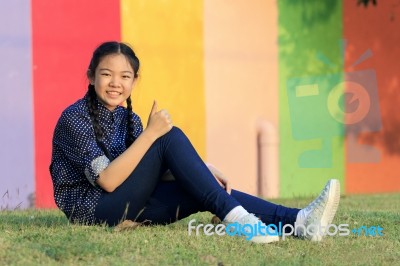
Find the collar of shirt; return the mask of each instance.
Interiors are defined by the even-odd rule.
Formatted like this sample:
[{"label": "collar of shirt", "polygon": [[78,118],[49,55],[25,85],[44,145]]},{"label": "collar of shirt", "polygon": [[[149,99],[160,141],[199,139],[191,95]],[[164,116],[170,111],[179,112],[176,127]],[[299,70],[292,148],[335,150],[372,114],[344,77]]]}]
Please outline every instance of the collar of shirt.
[{"label": "collar of shirt", "polygon": [[99,117],[101,117],[105,119],[104,123],[109,124],[119,125],[125,116],[125,108],[121,106],[117,106],[113,111],[111,111],[104,106],[103,104],[98,101],[97,105],[99,112]]}]

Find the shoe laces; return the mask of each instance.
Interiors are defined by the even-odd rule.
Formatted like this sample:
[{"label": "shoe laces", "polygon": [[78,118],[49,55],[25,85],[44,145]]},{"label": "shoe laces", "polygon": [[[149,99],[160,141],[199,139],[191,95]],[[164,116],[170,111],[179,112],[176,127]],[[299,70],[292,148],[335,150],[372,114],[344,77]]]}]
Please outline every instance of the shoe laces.
[{"label": "shoe laces", "polygon": [[240,219],[238,222],[238,223],[243,225],[244,224],[256,224],[261,221],[254,215],[255,214],[250,213]]},{"label": "shoe laces", "polygon": [[325,206],[326,205],[326,201],[328,194],[329,188],[330,187],[326,186],[318,197],[306,207],[306,210],[311,213],[307,216],[307,220],[311,219],[315,221],[317,218],[318,220],[318,216],[322,214]]},{"label": "shoe laces", "polygon": [[[235,222],[242,226],[246,224],[255,225],[259,223],[259,222],[263,224],[263,222],[257,217],[254,214],[250,213]],[[247,232],[250,232],[250,229],[246,227],[246,228],[243,229]],[[233,231],[233,228],[232,229]]]}]

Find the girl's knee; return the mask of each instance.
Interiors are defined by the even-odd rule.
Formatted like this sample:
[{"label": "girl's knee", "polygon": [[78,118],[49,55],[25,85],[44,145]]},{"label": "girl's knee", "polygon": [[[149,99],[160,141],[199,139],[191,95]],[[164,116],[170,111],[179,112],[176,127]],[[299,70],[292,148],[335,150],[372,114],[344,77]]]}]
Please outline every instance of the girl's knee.
[{"label": "girl's knee", "polygon": [[184,132],[178,127],[174,126],[173,126],[171,130],[166,134],[164,135],[167,136],[172,136],[176,137],[185,136]]},{"label": "girl's knee", "polygon": [[173,126],[171,130],[169,132],[177,134],[185,134],[183,132],[179,127]]},{"label": "girl's knee", "polygon": [[158,139],[157,139],[156,143],[160,143],[161,145],[169,143],[180,143],[183,141],[188,141],[188,139],[187,137],[181,129],[175,126],[173,126],[171,130],[167,133],[162,136]]}]

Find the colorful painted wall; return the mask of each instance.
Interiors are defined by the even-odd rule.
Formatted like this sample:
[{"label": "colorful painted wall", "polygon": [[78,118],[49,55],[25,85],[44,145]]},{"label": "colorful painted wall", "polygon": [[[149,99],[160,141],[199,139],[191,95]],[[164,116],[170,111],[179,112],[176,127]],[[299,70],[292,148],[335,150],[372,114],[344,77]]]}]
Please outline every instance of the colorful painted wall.
[{"label": "colorful painted wall", "polygon": [[[323,187],[325,180],[334,177],[344,181],[344,170],[345,166],[343,138],[344,128],[342,123],[334,120],[328,111],[327,106],[328,95],[335,84],[342,82],[343,62],[339,43],[342,39],[343,20],[342,15],[343,10],[341,1],[315,1],[311,4],[305,4],[305,1],[278,1],[279,9],[279,31],[278,35],[279,51],[279,109],[281,188],[281,196],[287,196],[308,191],[311,183],[316,187]],[[318,60],[318,56],[328,59],[329,63]],[[314,88],[318,91],[313,93]]]},{"label": "colorful painted wall", "polygon": [[317,193],[328,178],[336,177],[342,181],[344,193],[379,193],[400,191],[399,169],[400,155],[400,115],[395,110],[400,101],[398,94],[400,66],[396,60],[399,56],[400,27],[400,7],[395,0],[379,1],[377,6],[357,6],[357,1],[278,1],[260,0],[248,1],[198,0],[194,1],[96,0],[17,0],[4,3],[0,13],[0,57],[0,76],[3,83],[3,103],[0,107],[1,130],[0,177],[0,208],[53,207],[52,186],[48,168],[50,162],[52,133],[57,120],[63,109],[84,95],[87,88],[86,71],[93,49],[104,40],[120,40],[132,44],[142,63],[139,82],[133,93],[134,108],[145,124],[153,99],[157,99],[161,107],[169,110],[175,123],[185,131],[202,157],[215,165],[230,177],[233,187],[254,194],[270,197],[306,196]]}]

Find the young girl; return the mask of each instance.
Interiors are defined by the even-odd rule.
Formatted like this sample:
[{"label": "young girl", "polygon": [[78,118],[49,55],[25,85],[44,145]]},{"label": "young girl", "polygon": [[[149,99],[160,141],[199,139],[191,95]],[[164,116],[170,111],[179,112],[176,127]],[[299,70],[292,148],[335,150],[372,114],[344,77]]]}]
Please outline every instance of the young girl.
[{"label": "young girl", "polygon": [[[104,224],[114,226],[126,219],[140,222],[149,221],[153,224],[168,224],[200,211],[208,211],[217,215],[226,224],[232,223],[245,224],[287,224],[300,226],[297,235],[313,240],[321,240],[323,234],[315,232],[318,225],[322,228],[331,223],[337,209],[340,197],[338,180],[330,180],[318,198],[302,210],[277,205],[239,191],[230,189],[224,176],[214,167],[205,165],[183,132],[172,124],[172,120],[167,110],[158,110],[157,102],[154,101],[145,130],[140,119],[132,110],[131,93],[138,76],[139,61],[132,49],[124,43],[108,42],[102,44],[95,50],[87,71],[89,81],[88,90],[85,96],[70,106],[62,114],[54,131],[52,158],[50,170],[54,187],[54,195],[56,204],[72,222],[88,224]],[[267,243],[280,240],[273,229],[253,237],[251,241],[259,243]],[[174,180],[167,182],[161,177],[167,173],[172,173]],[[126,107],[120,106],[126,101]]]}]

